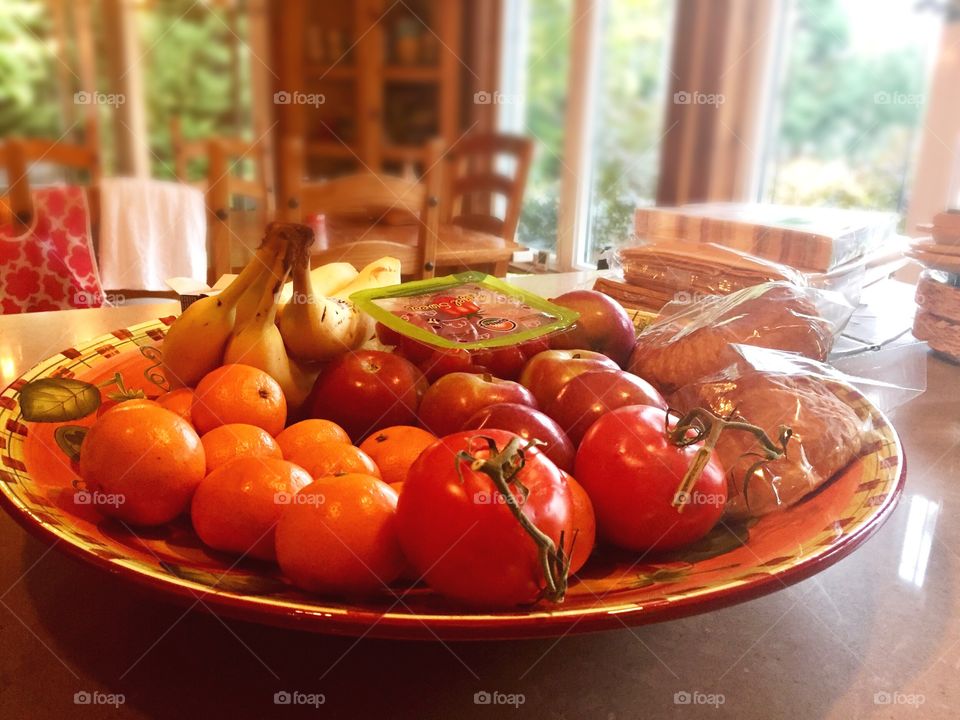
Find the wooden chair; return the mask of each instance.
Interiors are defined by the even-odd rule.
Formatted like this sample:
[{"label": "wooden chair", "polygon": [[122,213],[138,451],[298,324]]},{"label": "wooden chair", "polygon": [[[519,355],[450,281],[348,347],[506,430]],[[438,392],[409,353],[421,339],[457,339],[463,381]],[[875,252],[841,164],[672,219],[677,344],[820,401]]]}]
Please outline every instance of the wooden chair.
[{"label": "wooden chair", "polygon": [[[439,267],[454,269],[481,267],[503,277],[514,252],[522,248],[514,242],[533,146],[528,138],[506,135],[475,135],[464,138],[449,151],[440,140],[429,143],[425,157],[425,172],[419,193],[412,192],[409,180],[369,173],[334,179],[320,184],[303,183],[303,145],[298,139],[286,139],[282,145],[281,166],[286,194],[283,211],[288,221],[299,221],[304,214],[325,213],[329,245],[314,254],[314,258],[337,258],[353,262],[353,251],[367,258],[366,243],[388,243],[380,249],[395,248],[395,254],[409,260],[415,278],[433,277]],[[371,210],[365,217],[345,219],[337,214],[360,215],[349,201],[349,189],[370,199]],[[513,171],[509,175],[498,169],[498,157],[512,158]],[[495,215],[494,196],[504,197],[504,217]],[[390,216],[410,216],[409,223],[391,220]],[[410,210],[419,204],[420,210],[416,218]]]},{"label": "wooden chair", "polygon": [[299,138],[288,138],[281,142],[280,159],[281,186],[286,190],[277,212],[287,222],[306,222],[306,216],[323,214],[326,231],[311,254],[311,263],[314,267],[329,262],[348,262],[359,268],[386,255],[397,258],[401,264],[401,273],[405,278],[418,279],[425,277],[425,260],[418,234],[425,211],[425,186],[416,180],[368,172],[352,174],[318,182],[304,182],[305,153],[304,144]]},{"label": "wooden chair", "polygon": [[[204,140],[186,141],[181,136],[178,122],[173,122],[171,130],[174,152],[175,173],[180,181],[202,188],[205,193],[207,209],[209,261],[208,278],[211,283],[233,270],[233,239],[241,240],[245,246],[252,248],[262,235],[265,227],[275,216],[274,197],[268,171],[263,141],[252,142],[237,138],[216,137]],[[199,181],[191,181],[189,174],[190,161],[204,157],[207,161],[206,178]],[[254,166],[253,179],[245,179],[239,175],[243,160],[250,160]],[[256,204],[256,211],[233,208],[234,202],[239,198],[253,200]]]},{"label": "wooden chair", "polygon": [[88,201],[91,223],[95,239],[99,218],[99,195],[98,186],[101,175],[96,125],[93,121],[88,121],[84,133],[85,140],[82,144],[38,138],[8,138],[3,145],[2,161],[6,168],[9,198],[8,203],[16,229],[22,231],[29,227],[33,218],[33,208],[29,170],[38,163],[57,165],[71,172],[85,175],[84,181],[88,188]]},{"label": "wooden chair", "polygon": [[[515,241],[533,149],[533,141],[523,136],[484,133],[465,136],[451,148],[444,148],[441,141],[433,141],[428,153],[427,184],[434,187],[439,203],[439,212],[424,217],[428,235],[436,240],[436,263],[438,267],[470,267],[480,265],[492,266],[493,275],[504,276],[514,251],[522,249]],[[503,217],[497,214],[494,198],[503,197]],[[509,174],[500,168],[504,158],[513,169]]]}]

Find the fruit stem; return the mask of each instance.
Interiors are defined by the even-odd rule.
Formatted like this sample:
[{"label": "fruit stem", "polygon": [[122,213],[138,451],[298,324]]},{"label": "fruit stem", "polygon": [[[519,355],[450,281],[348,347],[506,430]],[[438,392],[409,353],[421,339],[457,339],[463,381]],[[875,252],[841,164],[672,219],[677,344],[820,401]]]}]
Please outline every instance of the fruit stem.
[{"label": "fruit stem", "polygon": [[[759,453],[747,453],[761,458],[749,468],[743,482],[744,495],[748,505],[747,489],[750,478],[759,467],[771,461],[785,457],[788,442],[793,432],[790,427],[780,425],[777,442],[773,441],[762,428],[742,420],[735,420],[731,417],[723,418],[702,407],[693,409],[679,419],[672,430],[668,426],[667,433],[670,441],[678,447],[686,447],[702,441],[702,445],[679,485],[673,499],[672,506],[681,514],[690,500],[690,494],[709,460],[722,433],[727,430],[750,432],[758,439],[761,449]],[[668,424],[671,412],[668,412]]]},{"label": "fruit stem", "polygon": [[525,515],[510,487],[511,482],[518,488],[525,502],[529,490],[519,481],[518,476],[525,463],[524,451],[541,444],[538,440],[526,441],[519,437],[512,438],[501,452],[492,438],[479,436],[473,439],[485,440],[490,452],[489,458],[478,458],[466,451],[460,451],[457,455],[457,472],[462,474],[461,463],[465,461],[474,472],[482,472],[491,479],[512,515],[537,545],[539,560],[546,584],[540,595],[554,602],[562,602],[567,588],[567,579],[570,561],[563,551],[563,534],[561,533],[560,548]]}]

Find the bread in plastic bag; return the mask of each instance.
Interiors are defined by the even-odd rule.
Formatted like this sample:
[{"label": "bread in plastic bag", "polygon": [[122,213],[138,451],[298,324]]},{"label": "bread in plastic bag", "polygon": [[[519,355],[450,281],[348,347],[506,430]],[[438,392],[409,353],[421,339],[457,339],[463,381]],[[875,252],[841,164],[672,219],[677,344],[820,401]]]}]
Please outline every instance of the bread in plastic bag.
[{"label": "bread in plastic bag", "polygon": [[708,296],[692,304],[672,303],[666,306],[658,319],[640,334],[629,364],[629,370],[655,385],[662,393],[668,394],[687,384],[720,371],[736,361],[739,356],[731,346],[735,344],[753,345],[795,353],[820,361],[827,359],[835,337],[847,322],[853,309],[842,297],[832,292],[798,287],[786,282],[773,282],[754,286],[723,297]]},{"label": "bread in plastic bag", "polygon": [[725,378],[692,383],[673,394],[669,400],[670,404],[684,411],[694,407],[705,407],[718,416],[735,416],[760,427],[771,437],[776,437],[780,426],[790,427],[793,433],[785,456],[757,467],[746,481],[748,471],[758,458],[750,454],[759,451],[758,440],[749,433],[727,430],[720,437],[716,449],[720,461],[727,473],[728,487],[727,514],[734,517],[760,516],[794,504],[821,485],[851,461],[860,450],[864,429],[863,420],[822,381],[816,378],[748,370]]},{"label": "bread in plastic bag", "polygon": [[[922,393],[926,377],[897,377],[906,384],[898,385],[881,379],[850,376],[828,365],[793,354],[741,345],[731,348],[739,359],[720,373],[690,383],[668,397],[671,406],[682,413],[701,406],[722,417],[733,415],[761,428],[773,439],[783,425],[791,428],[793,434],[787,444],[785,456],[756,467],[745,486],[747,473],[757,460],[758,440],[749,433],[726,429],[715,447],[728,478],[727,515],[738,518],[759,516],[792,506],[831,479],[875,440],[871,409],[859,400],[866,397],[887,411]],[[914,356],[918,343],[897,353],[901,361],[905,352]]]}]

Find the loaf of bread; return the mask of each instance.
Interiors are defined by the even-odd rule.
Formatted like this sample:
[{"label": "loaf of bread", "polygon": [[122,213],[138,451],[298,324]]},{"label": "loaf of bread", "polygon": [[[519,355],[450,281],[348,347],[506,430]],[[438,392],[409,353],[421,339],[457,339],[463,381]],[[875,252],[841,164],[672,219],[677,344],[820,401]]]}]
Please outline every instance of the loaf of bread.
[{"label": "loaf of bread", "polygon": [[738,518],[762,515],[791,506],[819,487],[854,459],[860,451],[863,435],[863,423],[853,409],[835,395],[829,382],[813,376],[784,374],[739,368],[726,376],[687,385],[668,398],[672,406],[684,412],[696,407],[704,407],[720,417],[733,414],[763,429],[769,437],[776,439],[780,426],[789,426],[793,432],[784,457],[766,464],[752,474],[745,490],[745,479],[750,468],[758,458],[750,454],[759,451],[758,441],[751,433],[735,430],[724,430],[716,449],[721,463],[727,472],[728,488],[727,515]]},{"label": "loaf of bread", "polygon": [[628,369],[656,386],[665,395],[683,386],[714,374],[736,362],[739,356],[731,344],[751,345],[797,353],[818,361],[825,360],[833,344],[833,325],[818,314],[806,291],[789,283],[777,282],[755,286],[722,298],[710,298],[688,311],[672,315],[647,327],[640,335]]}]

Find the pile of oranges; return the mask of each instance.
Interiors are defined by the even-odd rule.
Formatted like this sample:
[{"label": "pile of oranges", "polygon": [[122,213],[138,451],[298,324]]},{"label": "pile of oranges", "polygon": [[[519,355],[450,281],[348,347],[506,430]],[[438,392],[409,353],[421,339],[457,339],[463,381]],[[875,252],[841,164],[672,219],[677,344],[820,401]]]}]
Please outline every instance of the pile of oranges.
[{"label": "pile of oranges", "polygon": [[414,460],[438,438],[419,427],[397,426],[377,431],[355,447],[343,429],[329,420],[311,419],[287,425],[287,407],[281,387],[269,374],[249,366],[230,363],[205,376],[194,389],[177,389],[154,400],[134,399],[107,410],[90,429],[80,450],[80,474],[88,489],[123,496],[123,503],[102,507],[103,513],[135,526],[157,526],[188,512],[197,535],[210,549],[276,563],[296,586],[315,592],[360,592],[376,590],[398,578],[406,568],[394,527],[399,488]]}]

